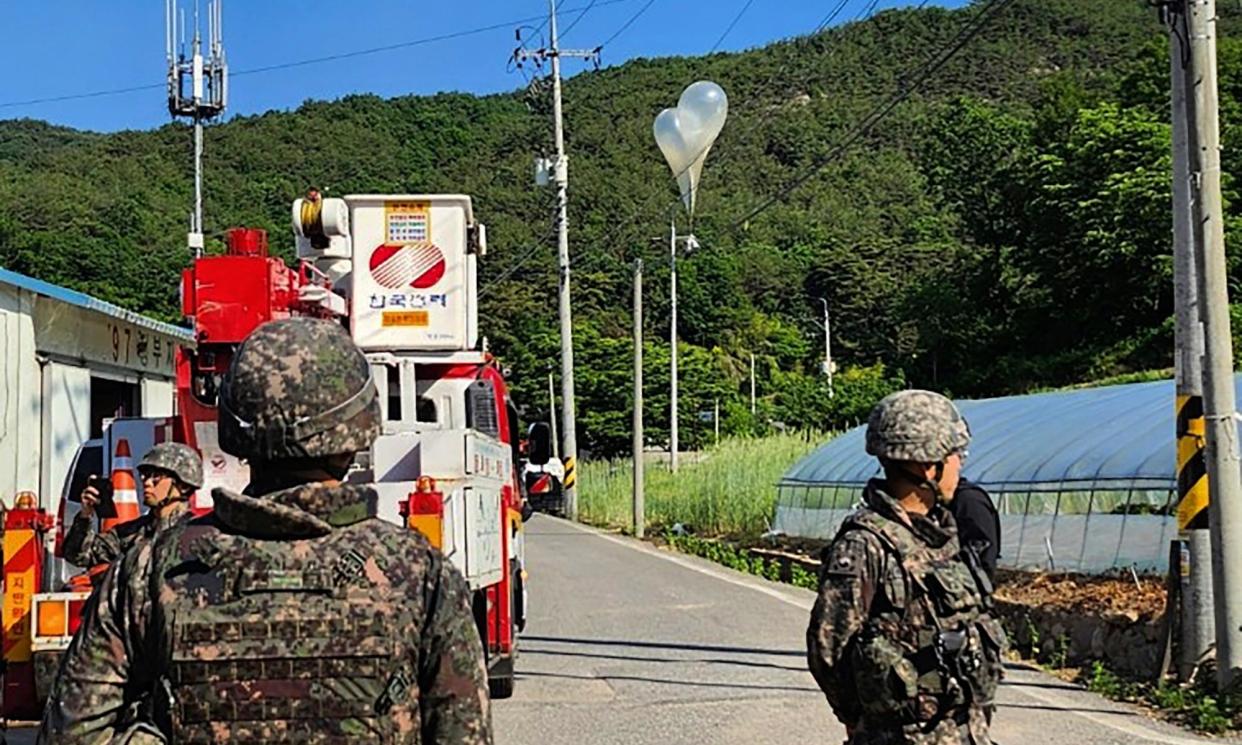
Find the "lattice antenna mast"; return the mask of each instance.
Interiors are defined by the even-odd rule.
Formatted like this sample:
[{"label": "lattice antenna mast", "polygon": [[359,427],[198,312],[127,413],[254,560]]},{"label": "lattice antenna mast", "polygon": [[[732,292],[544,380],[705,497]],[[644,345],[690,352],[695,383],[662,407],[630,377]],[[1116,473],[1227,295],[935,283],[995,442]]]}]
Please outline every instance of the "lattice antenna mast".
[{"label": "lattice antenna mast", "polygon": [[203,231],[202,180],[203,124],[223,113],[227,104],[227,64],[224,53],[222,29],[222,0],[209,0],[207,4],[208,56],[203,57],[198,0],[194,0],[193,39],[188,50],[186,44],[185,15],[178,0],[166,0],[166,53],[168,68],[168,105],[170,114],[175,118],[188,118],[194,122],[195,205],[191,216],[187,244],[197,257],[201,256],[204,244]]}]

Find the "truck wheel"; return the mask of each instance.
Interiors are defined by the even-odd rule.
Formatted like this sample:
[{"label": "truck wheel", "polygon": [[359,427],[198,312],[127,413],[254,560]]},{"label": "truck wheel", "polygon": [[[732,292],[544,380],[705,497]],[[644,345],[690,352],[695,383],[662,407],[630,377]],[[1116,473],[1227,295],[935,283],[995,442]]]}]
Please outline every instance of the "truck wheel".
[{"label": "truck wheel", "polygon": [[504,677],[489,677],[488,684],[490,698],[494,700],[510,698],[513,694],[514,688],[514,676],[511,674]]},{"label": "truck wheel", "polygon": [[517,560],[510,560],[510,589],[511,593],[510,604],[511,637],[513,644],[513,649],[508,659],[499,666],[504,672],[489,674],[489,694],[491,699],[507,699],[513,695],[515,683],[515,666],[518,655],[518,632],[526,625],[518,620],[524,618],[524,612],[520,569]]},{"label": "truck wheel", "polygon": [[511,584],[513,596],[512,603],[514,621],[516,626],[514,636],[516,650],[517,633],[525,631],[526,622],[526,614],[524,584],[522,579],[520,566],[516,560],[511,560],[510,564],[511,570]]}]

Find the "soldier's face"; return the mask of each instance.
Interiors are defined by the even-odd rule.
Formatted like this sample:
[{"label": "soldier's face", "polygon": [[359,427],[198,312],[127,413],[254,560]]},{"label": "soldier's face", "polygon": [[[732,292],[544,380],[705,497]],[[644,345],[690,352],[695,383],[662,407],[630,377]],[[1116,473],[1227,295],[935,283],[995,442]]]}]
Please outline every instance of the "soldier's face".
[{"label": "soldier's face", "polygon": [[142,474],[143,494],[144,504],[148,507],[156,507],[163,503],[168,497],[175,485],[175,479],[170,473],[154,469],[145,469]]},{"label": "soldier's face", "polygon": [[962,462],[960,454],[955,452],[949,455],[945,461],[942,475],[939,481],[941,492],[947,499],[951,500],[960,481]]}]

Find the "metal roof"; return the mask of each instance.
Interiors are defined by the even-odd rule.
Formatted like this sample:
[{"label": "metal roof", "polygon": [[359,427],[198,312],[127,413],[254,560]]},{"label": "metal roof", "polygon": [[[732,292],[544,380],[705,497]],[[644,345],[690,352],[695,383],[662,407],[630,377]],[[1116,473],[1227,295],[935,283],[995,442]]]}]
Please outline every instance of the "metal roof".
[{"label": "metal roof", "polygon": [[[1173,380],[1009,397],[957,402],[973,433],[963,474],[992,491],[1052,491],[1085,489],[1174,489],[1176,485],[1175,392]],[[878,462],[864,452],[865,426],[859,426],[828,442],[790,468],[779,483],[784,486],[859,486],[878,473]],[[1242,376],[1235,376],[1235,390],[1242,381]]]},{"label": "metal roof", "polygon": [[53,284],[6,269],[0,268],[0,282],[20,288],[47,298],[118,318],[140,327],[175,338],[186,345],[193,345],[195,341],[194,335],[191,329],[162,322],[77,291]]}]

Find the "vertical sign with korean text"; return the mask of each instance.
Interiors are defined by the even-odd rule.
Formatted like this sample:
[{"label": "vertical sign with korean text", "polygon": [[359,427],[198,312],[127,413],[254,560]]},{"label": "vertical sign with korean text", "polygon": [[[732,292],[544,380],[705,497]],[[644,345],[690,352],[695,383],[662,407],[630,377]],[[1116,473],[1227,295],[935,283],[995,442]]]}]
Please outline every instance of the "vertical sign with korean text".
[{"label": "vertical sign with korean text", "polygon": [[466,220],[465,205],[459,198],[387,199],[362,197],[350,200],[352,235],[357,267],[354,273],[353,322],[355,339],[364,350],[454,350],[467,348],[467,301]]}]

